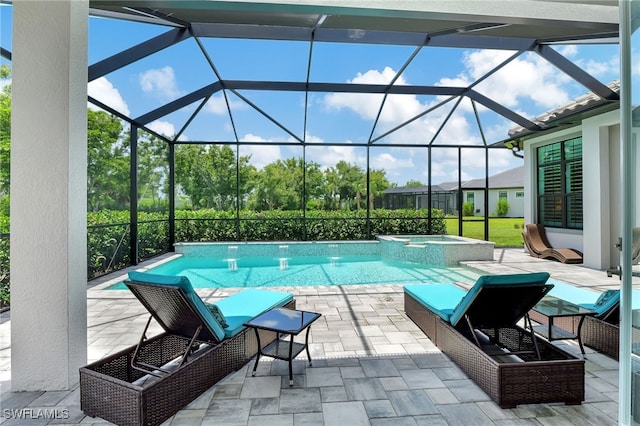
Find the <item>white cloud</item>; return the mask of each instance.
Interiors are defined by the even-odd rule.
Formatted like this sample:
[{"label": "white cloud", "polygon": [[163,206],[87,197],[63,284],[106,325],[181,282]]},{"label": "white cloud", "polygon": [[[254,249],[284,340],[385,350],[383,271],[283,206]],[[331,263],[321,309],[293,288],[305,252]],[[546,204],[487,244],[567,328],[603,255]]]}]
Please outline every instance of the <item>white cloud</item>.
[{"label": "white cloud", "polygon": [[374,119],[378,112],[383,96],[378,94],[352,93],[333,93],[325,96],[325,103],[328,108],[337,110],[346,109],[350,109],[357,113],[361,118],[370,120]]},{"label": "white cloud", "polygon": [[586,62],[584,67],[586,71],[590,74],[595,76],[600,75],[604,75],[611,71],[611,64],[604,62],[598,62],[591,60]]},{"label": "white cloud", "polygon": [[578,65],[580,65],[590,74],[597,76],[615,75],[619,75],[619,71],[620,67],[619,58],[615,57],[605,61],[598,61],[591,59],[584,62],[579,62]]},{"label": "white cloud", "polygon": [[561,46],[556,50],[562,55],[568,57],[572,57],[577,55],[578,53],[578,47],[575,45],[563,45],[565,46]]},{"label": "white cloud", "polygon": [[[333,93],[325,96],[324,99],[325,106],[330,109],[334,109],[338,110],[345,109],[350,109],[360,115],[363,119],[372,120],[376,118],[384,95],[378,94],[350,93]],[[397,73],[391,67],[385,67],[383,71],[374,70],[370,70],[364,73],[358,73],[354,79],[348,81],[349,83],[360,84],[389,84]],[[405,84],[404,80],[401,76],[395,84]]]},{"label": "white cloud", "polygon": [[[433,149],[432,154],[431,170],[432,178],[432,183],[436,184],[438,183],[457,180],[458,164],[457,149],[453,148],[444,148],[440,149]],[[426,180],[430,169],[426,168],[424,174]]]},{"label": "white cloud", "polygon": [[382,169],[386,171],[389,177],[394,176],[399,176],[400,172],[408,169],[412,169],[416,166],[409,155],[408,149],[405,154],[407,158],[401,158],[393,155],[387,152],[372,156],[371,161],[371,167],[374,169]]},{"label": "white cloud", "polygon": [[[511,108],[519,106],[522,102],[533,101],[538,108],[547,109],[566,103],[570,100],[569,94],[561,87],[569,78],[541,57],[533,54],[524,54],[515,59],[476,86],[477,91],[497,102]],[[510,57],[514,53],[509,51],[477,50],[465,53],[464,64],[471,81],[475,81]]]},{"label": "white cloud", "polygon": [[[222,94],[218,94],[211,97],[205,105],[204,110],[215,115],[228,115],[227,104],[225,98]],[[243,110],[248,108],[247,103],[239,101],[235,101],[231,98],[228,97],[229,101],[229,107],[233,111],[239,110]]]},{"label": "white cloud", "polygon": [[[130,112],[127,104],[122,97],[119,92],[106,77],[101,77],[88,83],[88,95],[119,112],[129,117]],[[88,104],[90,109],[97,110],[101,109],[92,104]]]},{"label": "white cloud", "polygon": [[242,141],[247,142],[255,142],[255,145],[241,145],[239,148],[239,155],[244,156],[251,155],[250,163],[260,170],[266,165],[281,159],[281,150],[279,146],[275,145],[260,145],[260,143],[269,141],[259,136],[251,134],[247,134],[239,139]]},{"label": "white cloud", "polygon": [[[478,92],[526,117],[538,114],[569,101],[570,97],[564,86],[570,78],[538,55],[526,53],[513,60],[475,87]],[[444,78],[434,84],[442,86],[464,87],[481,78],[515,53],[510,51],[474,50],[466,52],[463,59],[464,71],[457,76]],[[376,134],[381,134],[413,118],[445,98],[439,96],[429,103],[423,103],[416,95],[391,95],[386,98],[384,107],[378,119]],[[468,145],[477,145],[482,143],[478,127],[472,115],[473,110],[470,102],[465,98],[438,136],[437,143]],[[429,141],[438,130],[450,108],[449,104],[418,119],[384,138],[389,143],[408,143]],[[325,106],[330,110],[351,110],[365,120],[376,120],[382,99],[382,95],[335,93],[324,97]],[[358,84],[388,84],[397,74],[390,66],[381,70],[371,70],[358,74],[349,82]],[[491,132],[482,127],[489,143],[507,137],[507,130],[515,125],[504,120],[502,129],[494,126]],[[476,103],[477,110],[481,114],[487,110],[482,104]],[[394,84],[408,84],[402,75]],[[564,54],[574,54],[573,50],[567,48]],[[483,126],[487,126],[487,122],[481,119]],[[593,63],[593,67],[604,65]]]},{"label": "white cloud", "polygon": [[174,124],[166,121],[161,121],[157,120],[150,123],[146,126],[155,132],[165,136],[171,138],[175,136],[176,132]]},{"label": "white cloud", "polygon": [[523,160],[515,157],[511,151],[506,149],[495,149],[490,151],[490,167],[494,168],[500,168],[500,170],[493,173],[496,173],[520,166],[524,164]]},{"label": "white cloud", "polygon": [[143,91],[147,93],[152,93],[159,97],[167,99],[174,99],[180,96],[181,92],[178,87],[173,67],[167,66],[160,69],[151,69],[140,74],[139,79],[140,86]]},{"label": "white cloud", "polygon": [[[317,136],[307,133],[305,136],[305,140],[308,142],[317,143],[323,142],[325,141],[321,138]],[[293,137],[292,139],[291,137],[289,141],[293,141]]]},{"label": "white cloud", "polygon": [[[422,103],[416,95],[389,95],[386,99],[383,109],[378,119],[376,135],[380,135],[417,116],[445,98],[439,97],[428,103]],[[444,119],[448,115],[453,104],[450,103],[419,118],[383,138],[385,143],[420,143],[429,142],[439,129]],[[450,117],[448,122],[438,136],[437,141],[448,144],[454,143],[464,145],[476,145],[482,142],[474,120],[471,124],[464,113],[472,112],[471,103],[465,99],[459,106],[457,111]],[[349,109],[360,115],[364,119],[373,120],[378,116],[382,95],[374,95],[339,93],[329,94],[324,98],[326,106],[331,109]],[[384,71],[372,70],[359,74],[350,82],[364,84],[388,84],[397,73],[392,69],[386,66]],[[469,76],[461,75],[452,79],[442,79],[437,85],[458,86],[464,86],[468,85]],[[400,76],[395,84],[407,84],[406,80]],[[482,105],[478,105],[478,110],[483,110]],[[502,136],[506,136],[506,131]]]},{"label": "white cloud", "polygon": [[422,104],[415,95],[399,95],[389,95],[385,101],[384,107],[380,116],[380,121],[383,123],[387,123],[397,125],[402,123],[416,116],[426,109],[426,105]]},{"label": "white cloud", "polygon": [[484,128],[485,135],[488,141],[499,141],[505,139],[508,134],[509,130],[516,126],[516,124],[506,119],[501,119],[500,121],[493,124],[489,126]]},{"label": "white cloud", "polygon": [[343,146],[312,146],[307,148],[307,161],[313,161],[321,165],[321,168],[324,170],[330,167],[334,167],[338,162],[342,161],[362,167],[366,164],[366,158],[362,149],[347,144]]},{"label": "white cloud", "polygon": [[[525,54],[515,59],[476,87],[479,92],[525,117],[537,114],[570,100],[568,92],[563,86],[570,79],[542,58],[534,54]],[[433,111],[388,135],[382,141],[386,143],[406,143],[429,142],[439,132],[433,147],[444,145],[482,146],[482,136],[475,119],[471,102],[467,99],[463,99],[444,127],[439,129],[454,104],[450,103]],[[392,95],[387,98],[377,123],[376,134],[379,135],[405,122],[445,99],[439,96],[427,103],[412,95]],[[436,84],[442,86],[465,87],[505,61],[514,52],[496,51],[468,51],[464,57],[464,71],[458,75],[441,79]],[[382,96],[341,93],[324,96],[325,107],[331,110],[349,109],[365,120],[374,120],[377,116]],[[407,176],[415,176],[415,166],[409,149],[405,152],[384,153],[371,158],[371,167],[386,169],[388,178],[401,184],[407,180]],[[433,182],[458,180],[458,149],[437,148],[432,151],[432,162],[431,169]],[[506,137],[510,128],[516,125],[503,117],[489,121],[481,116],[492,114],[482,104],[476,103],[487,142],[491,143]],[[463,150],[463,180],[485,175],[485,156],[483,151],[474,148]],[[373,70],[358,74],[351,82],[365,84],[386,84],[395,76],[395,72],[387,66],[383,71]],[[490,150],[490,170],[511,168],[521,164],[509,150]],[[356,152],[353,147],[337,147],[341,150],[325,149],[324,154],[311,156],[315,160],[319,157],[331,165],[340,160],[355,162],[344,154]],[[422,177],[426,181],[429,167],[424,167]],[[396,84],[409,84],[405,79],[399,78]],[[573,53],[567,49],[566,54]]]}]

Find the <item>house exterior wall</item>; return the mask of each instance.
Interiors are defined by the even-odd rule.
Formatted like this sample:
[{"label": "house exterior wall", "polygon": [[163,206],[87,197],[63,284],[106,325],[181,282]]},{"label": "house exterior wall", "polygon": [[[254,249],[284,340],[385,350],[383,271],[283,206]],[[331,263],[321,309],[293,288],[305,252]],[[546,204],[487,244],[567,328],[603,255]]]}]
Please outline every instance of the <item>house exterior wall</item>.
[{"label": "house exterior wall", "polygon": [[556,247],[567,247],[577,249],[584,253],[584,266],[596,269],[606,269],[619,264],[619,254],[614,245],[620,232],[620,207],[621,203],[620,188],[620,138],[619,111],[616,110],[587,119],[577,126],[527,140],[524,147],[525,169],[525,192],[524,213],[525,223],[537,223],[537,205],[536,174],[537,168],[536,151],[539,147],[578,136],[582,136],[583,146],[583,230],[547,227],[546,231],[550,244]]},{"label": "house exterior wall", "polygon": [[620,207],[621,203],[620,194],[620,147],[619,112],[615,112],[601,115],[584,121],[582,126],[583,140],[583,170],[588,171],[583,177],[583,185],[590,190],[584,192],[584,246],[588,248],[585,254],[585,265],[601,268],[606,268],[619,264],[619,255],[614,247],[615,241],[620,233]]},{"label": "house exterior wall", "polygon": [[[524,192],[524,187],[519,187],[517,188],[510,188],[490,189],[488,193],[488,197],[489,217],[497,217],[497,205],[500,192],[507,192],[507,200],[509,205],[509,209],[505,217],[514,218],[524,217],[524,213],[525,197],[519,197],[516,195]],[[464,192],[464,201],[468,201],[468,194],[473,193],[474,201],[474,216],[484,216],[484,190],[469,190]]]}]

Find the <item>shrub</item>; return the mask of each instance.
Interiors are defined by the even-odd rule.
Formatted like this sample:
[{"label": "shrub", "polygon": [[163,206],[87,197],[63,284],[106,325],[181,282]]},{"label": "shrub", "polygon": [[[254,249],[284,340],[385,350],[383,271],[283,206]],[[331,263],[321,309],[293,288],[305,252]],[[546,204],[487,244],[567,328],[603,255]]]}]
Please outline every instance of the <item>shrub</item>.
[{"label": "shrub", "polygon": [[10,294],[9,251],[10,251],[9,246],[10,241],[8,236],[2,236],[0,239],[0,308],[2,308],[9,305]]},{"label": "shrub", "polygon": [[499,217],[503,217],[507,215],[509,208],[509,204],[506,198],[500,198],[497,203],[496,212]]},{"label": "shrub", "polygon": [[463,203],[463,215],[466,216],[474,216],[474,203],[469,201]]}]

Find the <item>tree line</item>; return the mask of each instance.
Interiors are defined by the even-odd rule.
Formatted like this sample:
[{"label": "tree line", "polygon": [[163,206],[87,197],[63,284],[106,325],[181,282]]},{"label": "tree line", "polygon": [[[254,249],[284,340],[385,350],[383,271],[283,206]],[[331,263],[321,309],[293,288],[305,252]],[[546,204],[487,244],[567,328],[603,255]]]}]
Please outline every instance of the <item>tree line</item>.
[{"label": "tree line", "polygon": [[[179,207],[185,209],[209,209],[224,210],[245,209],[257,211],[280,210],[300,210],[306,205],[306,210],[363,210],[394,185],[387,180],[385,170],[370,170],[369,182],[370,192],[367,196],[366,171],[357,165],[342,161],[323,169],[319,163],[298,158],[279,159],[259,169],[252,164],[250,155],[236,155],[236,150],[229,145],[201,144],[175,144],[175,167],[176,197]],[[88,211],[98,211],[103,208],[120,210],[129,208],[129,170],[130,146],[128,133],[119,119],[103,111],[88,110]],[[138,199],[141,210],[162,209],[168,193],[169,152],[167,143],[151,133],[140,131],[137,140]]]}]

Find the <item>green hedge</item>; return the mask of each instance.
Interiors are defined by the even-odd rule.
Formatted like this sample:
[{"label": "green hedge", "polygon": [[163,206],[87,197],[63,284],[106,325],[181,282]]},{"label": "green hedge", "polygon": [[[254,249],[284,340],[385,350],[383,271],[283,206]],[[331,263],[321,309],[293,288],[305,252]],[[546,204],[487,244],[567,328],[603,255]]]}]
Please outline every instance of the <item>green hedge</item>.
[{"label": "green hedge", "polygon": [[0,239],[0,308],[9,305],[10,293],[10,276],[9,255],[10,251],[9,247],[10,241],[9,235],[3,235]]},{"label": "green hedge", "polygon": [[[271,241],[322,240],[326,241],[339,240],[360,240],[373,239],[377,235],[408,234],[429,234],[428,210],[387,210],[377,209],[371,211],[370,222],[370,230],[367,229],[366,211],[355,212],[333,211],[310,211],[305,214],[301,211],[274,211],[264,212],[242,211],[237,221],[233,212],[221,212],[213,210],[183,211],[176,211],[176,241]],[[432,234],[446,234],[443,210],[432,210]]]},{"label": "green hedge", "polygon": [[[87,249],[88,261],[88,277],[91,279],[130,265],[130,238],[129,211],[111,211],[107,210],[96,213],[88,213]],[[165,252],[169,250],[169,227],[166,213],[154,213],[140,212],[138,216],[138,259],[146,259]]]}]

